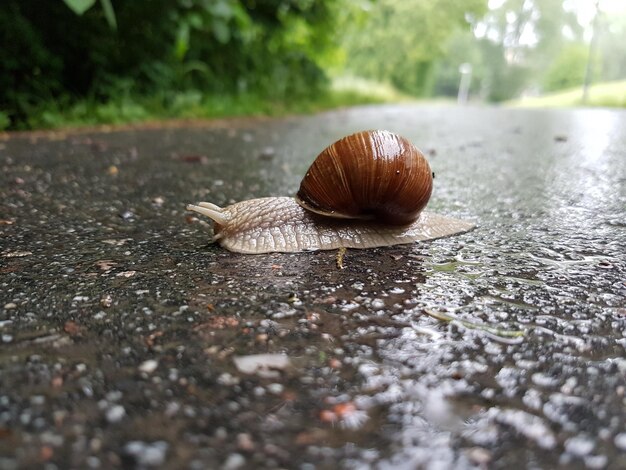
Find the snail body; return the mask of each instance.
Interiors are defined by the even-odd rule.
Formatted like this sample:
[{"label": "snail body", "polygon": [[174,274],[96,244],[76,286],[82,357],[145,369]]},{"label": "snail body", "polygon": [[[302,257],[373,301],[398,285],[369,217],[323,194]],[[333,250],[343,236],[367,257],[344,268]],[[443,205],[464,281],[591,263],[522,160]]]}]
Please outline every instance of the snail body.
[{"label": "snail body", "polygon": [[245,253],[293,252],[350,248],[368,248],[408,243],[438,238],[464,232],[473,228],[473,224],[460,220],[423,211],[432,191],[432,173],[426,159],[407,139],[386,131],[364,131],[343,138],[326,148],[317,158],[306,173],[296,197],[270,197],[247,200],[223,208],[211,203],[201,202],[196,205],[188,205],[187,209],[209,217],[214,221],[214,240],[231,251]]}]

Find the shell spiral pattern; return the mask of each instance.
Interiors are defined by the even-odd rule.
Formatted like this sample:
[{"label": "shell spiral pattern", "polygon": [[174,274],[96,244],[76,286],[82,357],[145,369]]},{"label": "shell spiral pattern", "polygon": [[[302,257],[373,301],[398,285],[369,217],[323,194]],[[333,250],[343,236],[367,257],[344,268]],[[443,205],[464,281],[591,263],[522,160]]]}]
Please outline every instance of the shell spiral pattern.
[{"label": "shell spiral pattern", "polygon": [[301,183],[296,199],[303,207],[313,212],[331,217],[372,220],[395,225],[406,225],[415,221],[429,200],[432,190],[432,172],[424,155],[410,142],[405,138],[387,131],[376,130],[359,132],[343,138],[326,148],[316,159],[307,172]]}]

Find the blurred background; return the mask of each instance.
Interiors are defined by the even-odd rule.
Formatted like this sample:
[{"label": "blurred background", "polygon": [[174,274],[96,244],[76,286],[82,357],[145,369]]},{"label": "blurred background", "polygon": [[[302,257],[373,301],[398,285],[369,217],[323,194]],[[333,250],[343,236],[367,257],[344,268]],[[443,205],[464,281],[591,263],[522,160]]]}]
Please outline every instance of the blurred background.
[{"label": "blurred background", "polygon": [[470,104],[496,104],[504,106],[591,106],[626,107],[626,0],[77,0],[1,0],[0,13],[0,129],[11,130],[130,122],[175,118],[203,118],[244,115],[276,115],[305,112],[363,103],[424,101],[443,105]]}]

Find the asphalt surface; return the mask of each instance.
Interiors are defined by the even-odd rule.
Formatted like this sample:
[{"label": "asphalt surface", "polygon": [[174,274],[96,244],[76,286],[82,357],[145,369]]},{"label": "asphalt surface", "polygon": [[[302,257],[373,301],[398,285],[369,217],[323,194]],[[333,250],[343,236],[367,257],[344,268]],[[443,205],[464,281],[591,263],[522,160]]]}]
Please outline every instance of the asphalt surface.
[{"label": "asphalt surface", "polygon": [[[221,121],[113,130],[3,135],[0,146],[0,468],[397,468],[626,468],[626,112],[603,110],[557,111],[398,106],[357,108],[301,118]],[[238,256],[210,243],[211,225],[184,210],[185,204],[202,200],[224,205],[247,198],[294,194],[307,167],[324,147],[345,134],[376,127],[404,134],[426,153],[437,176],[429,210],[475,222],[477,228],[470,233],[426,243],[368,250],[348,250],[339,270],[334,252]]]}]

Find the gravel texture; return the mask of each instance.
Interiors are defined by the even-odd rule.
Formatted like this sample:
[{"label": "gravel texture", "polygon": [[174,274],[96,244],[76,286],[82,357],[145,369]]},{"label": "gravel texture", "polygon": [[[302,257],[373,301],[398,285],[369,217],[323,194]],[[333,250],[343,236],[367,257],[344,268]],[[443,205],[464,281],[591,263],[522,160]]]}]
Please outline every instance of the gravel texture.
[{"label": "gravel texture", "polygon": [[[7,134],[0,142],[0,468],[367,468],[626,468],[626,112],[604,110],[559,111],[390,106],[357,108],[302,118],[221,121],[86,131]],[[335,252],[257,255],[237,255],[210,243],[211,225],[183,209],[187,203],[206,200],[223,206],[246,198],[294,194],[310,162],[327,144],[356,130],[386,128],[408,137],[427,154],[437,178],[429,209],[478,224],[471,233],[426,243],[368,250],[348,250],[338,270]]]}]

